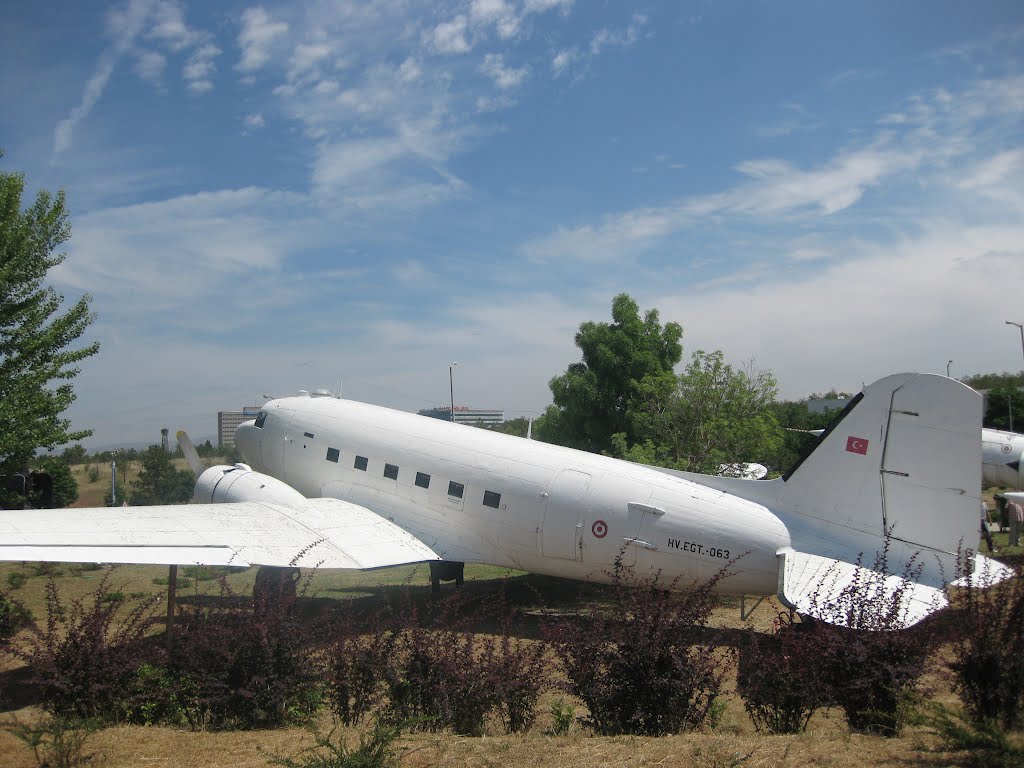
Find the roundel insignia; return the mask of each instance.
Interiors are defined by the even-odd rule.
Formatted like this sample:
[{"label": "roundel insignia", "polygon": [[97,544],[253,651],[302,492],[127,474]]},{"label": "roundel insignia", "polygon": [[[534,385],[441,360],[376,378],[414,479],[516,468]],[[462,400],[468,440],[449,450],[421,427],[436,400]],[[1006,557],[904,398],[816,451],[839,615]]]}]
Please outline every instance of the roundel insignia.
[{"label": "roundel insignia", "polygon": [[592,526],[592,533],[597,538],[604,538],[608,532],[608,527],[604,520],[596,520]]}]

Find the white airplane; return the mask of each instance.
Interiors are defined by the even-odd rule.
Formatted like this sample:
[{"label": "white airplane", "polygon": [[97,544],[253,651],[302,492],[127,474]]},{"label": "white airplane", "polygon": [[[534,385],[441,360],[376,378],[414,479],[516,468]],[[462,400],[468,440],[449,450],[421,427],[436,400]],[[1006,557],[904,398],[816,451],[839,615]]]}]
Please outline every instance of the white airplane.
[{"label": "white airplane", "polygon": [[998,486],[1024,490],[1024,466],[1021,459],[1024,454],[1024,435],[1016,433],[990,429],[982,429],[982,461],[983,483],[985,487]]},{"label": "white airplane", "polygon": [[[255,420],[238,426],[235,441],[247,463],[209,468],[199,476],[192,505],[0,512],[0,560],[289,566],[366,569],[420,562],[438,564],[487,563],[569,578],[609,581],[616,558],[639,574],[660,573],[665,584],[678,578],[682,586],[729,569],[718,590],[739,595],[777,595],[787,607],[839,623],[821,603],[858,577],[877,578],[880,590],[893,590],[899,579],[866,568],[889,537],[888,566],[897,575],[913,557],[921,569],[904,597],[905,621],[909,625],[946,605],[943,584],[956,575],[957,557],[978,547],[981,397],[953,379],[931,374],[897,374],[867,386],[811,454],[788,477],[767,481],[699,475],[660,469],[328,396],[288,397],[267,402]],[[1010,575],[1005,567],[977,555],[974,568],[983,566],[993,580]]]}]

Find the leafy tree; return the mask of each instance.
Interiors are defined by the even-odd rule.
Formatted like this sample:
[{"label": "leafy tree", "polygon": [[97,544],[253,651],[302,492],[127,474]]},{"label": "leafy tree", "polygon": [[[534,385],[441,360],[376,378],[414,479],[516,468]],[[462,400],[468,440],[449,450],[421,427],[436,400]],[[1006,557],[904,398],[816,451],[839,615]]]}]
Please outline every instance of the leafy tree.
[{"label": "leafy tree", "polygon": [[[760,461],[783,473],[793,468],[819,444],[819,438],[808,433],[812,430],[825,429],[842,413],[841,409],[814,413],[808,409],[808,399],[797,401],[777,401],[768,405],[768,409],[775,417],[782,429],[781,442],[775,455]],[[822,399],[813,395],[810,399]]]},{"label": "leafy tree", "polygon": [[629,460],[704,473],[716,473],[721,464],[752,461],[764,463],[767,457],[777,454],[782,444],[782,436],[777,419],[768,407],[777,393],[777,382],[770,372],[757,370],[751,362],[739,370],[726,363],[722,352],[697,350],[693,355],[684,372],[674,379],[674,386],[666,379],[648,379],[639,388],[639,401],[631,408],[630,417],[633,434],[645,436],[642,442],[631,444],[626,432],[614,436],[614,453]]},{"label": "leafy tree", "polygon": [[[70,507],[78,499],[79,495],[77,482],[74,477],[68,464],[62,458],[52,457],[45,457],[34,460],[33,469],[40,472],[44,472],[49,475],[52,489],[52,498],[49,505],[56,508]],[[41,503],[42,499],[30,499],[30,503]]]},{"label": "leafy tree", "polygon": [[1001,386],[1010,385],[1018,387],[1024,387],[1024,370],[1016,373],[1009,373],[1011,372],[975,374],[961,378],[961,382],[977,390],[991,390]]},{"label": "leafy tree", "polygon": [[612,435],[623,433],[630,444],[638,441],[628,412],[640,392],[671,386],[675,378],[673,369],[682,357],[682,327],[673,321],[661,326],[657,310],[649,310],[641,320],[638,305],[628,294],[619,294],[612,301],[612,323],[583,322],[574,340],[582,352],[582,361],[570,365],[565,373],[552,379],[549,384],[554,402],[537,425],[537,436],[543,440],[595,452],[607,451],[612,448]]},{"label": "leafy tree", "polygon": [[87,462],[88,458],[88,454],[85,448],[80,444],[76,444],[67,448],[61,453],[60,457],[63,462],[69,465],[83,464]]},{"label": "leafy tree", "polygon": [[192,496],[195,478],[191,471],[178,469],[174,466],[171,454],[155,444],[140,455],[142,467],[138,478],[131,483],[132,489],[131,504],[138,505],[171,504],[187,502]]},{"label": "leafy tree", "polygon": [[1024,389],[1012,382],[1003,382],[988,390],[987,407],[983,424],[987,427],[1003,430],[1011,430],[1011,420],[1014,432],[1024,432]]},{"label": "leafy tree", "polygon": [[25,180],[22,174],[0,172],[0,425],[0,476],[24,471],[38,448],[51,448],[89,436],[90,431],[72,431],[70,421],[61,416],[75,399],[71,381],[80,370],[75,365],[98,351],[98,342],[72,348],[95,317],[89,311],[90,296],[86,296],[62,313],[63,296],[43,283],[48,271],[63,261],[65,256],[53,252],[71,236],[63,190],[55,196],[41,190],[30,207],[21,209]]},{"label": "leafy tree", "polygon": [[522,437],[526,437],[529,426],[529,419],[525,417],[518,417],[514,419],[504,421],[496,425],[484,426],[489,430]]}]

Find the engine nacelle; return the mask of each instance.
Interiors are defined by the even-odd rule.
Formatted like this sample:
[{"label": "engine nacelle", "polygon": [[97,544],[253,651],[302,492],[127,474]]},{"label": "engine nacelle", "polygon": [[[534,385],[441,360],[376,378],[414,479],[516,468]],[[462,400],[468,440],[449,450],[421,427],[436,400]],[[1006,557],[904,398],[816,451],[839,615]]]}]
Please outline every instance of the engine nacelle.
[{"label": "engine nacelle", "polygon": [[271,476],[254,471],[245,464],[237,464],[233,466],[220,465],[209,468],[202,473],[196,483],[193,498],[197,503],[214,503],[256,501],[279,503],[291,506],[300,506],[306,504],[306,497],[287,484]]}]

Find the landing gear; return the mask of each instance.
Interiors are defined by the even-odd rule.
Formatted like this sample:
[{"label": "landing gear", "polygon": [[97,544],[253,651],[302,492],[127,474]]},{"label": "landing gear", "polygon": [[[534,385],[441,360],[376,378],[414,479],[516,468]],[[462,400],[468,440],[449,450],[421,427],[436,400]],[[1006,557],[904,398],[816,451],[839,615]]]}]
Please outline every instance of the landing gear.
[{"label": "landing gear", "polygon": [[455,587],[461,587],[464,582],[464,563],[460,562],[438,561],[431,561],[429,564],[430,568],[431,582],[431,591],[436,594],[440,592],[440,581],[448,581],[455,580]]}]

